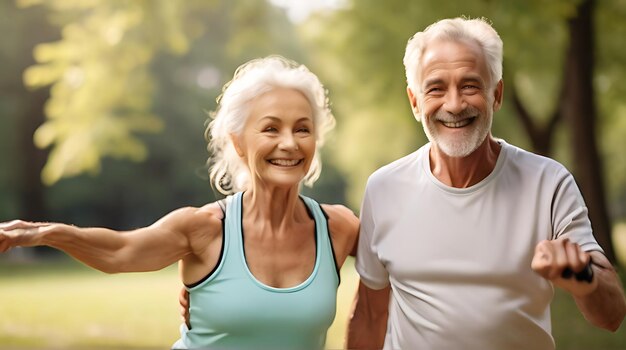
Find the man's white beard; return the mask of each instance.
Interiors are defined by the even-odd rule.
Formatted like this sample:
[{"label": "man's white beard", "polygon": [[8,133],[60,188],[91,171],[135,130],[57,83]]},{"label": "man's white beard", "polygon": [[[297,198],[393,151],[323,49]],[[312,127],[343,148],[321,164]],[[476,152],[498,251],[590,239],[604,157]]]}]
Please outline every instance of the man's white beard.
[{"label": "man's white beard", "polygon": [[[484,141],[491,129],[493,118],[493,111],[489,110],[487,115],[481,115],[477,108],[469,107],[455,115],[439,110],[433,115],[428,118],[422,117],[422,122],[425,133],[429,140],[439,148],[444,153],[449,157],[460,158],[468,156],[476,150]],[[467,129],[463,131],[463,136],[453,138],[446,135],[442,135],[438,132],[437,127],[441,120],[450,121],[464,119],[470,117],[477,117]]]}]

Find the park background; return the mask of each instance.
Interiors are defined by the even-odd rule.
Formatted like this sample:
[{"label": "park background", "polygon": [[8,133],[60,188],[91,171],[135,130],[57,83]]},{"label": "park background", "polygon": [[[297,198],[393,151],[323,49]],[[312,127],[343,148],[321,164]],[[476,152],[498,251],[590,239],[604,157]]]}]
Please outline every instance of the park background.
[{"label": "park background", "polygon": [[[378,167],[408,153],[426,142],[420,123],[415,122],[407,102],[402,58],[408,37],[439,18],[461,16],[489,18],[504,40],[505,103],[494,119],[494,135],[529,150],[555,158],[573,171],[588,205],[596,237],[621,272],[626,264],[626,89],[626,0],[471,0],[449,1],[403,0],[270,0],[0,0],[0,211],[0,222],[16,218],[43,221],[61,221],[83,226],[102,226],[123,230],[147,225],[180,206],[200,206],[219,197],[207,182],[205,122],[224,83],[230,80],[236,67],[249,59],[277,53],[306,64],[326,85],[338,125],[323,151],[324,167],[320,181],[305,193],[324,203],[345,203],[357,213],[367,176]],[[177,299],[180,286],[175,266],[153,273],[110,275],[88,269],[50,248],[15,249],[0,258],[0,349],[76,348],[167,348],[177,339],[180,320]],[[615,335],[587,325],[569,296],[557,291],[553,308],[553,327],[558,349],[626,349],[624,325]],[[351,258],[342,271],[336,320],[329,332],[328,348],[340,348],[357,279]]]}]

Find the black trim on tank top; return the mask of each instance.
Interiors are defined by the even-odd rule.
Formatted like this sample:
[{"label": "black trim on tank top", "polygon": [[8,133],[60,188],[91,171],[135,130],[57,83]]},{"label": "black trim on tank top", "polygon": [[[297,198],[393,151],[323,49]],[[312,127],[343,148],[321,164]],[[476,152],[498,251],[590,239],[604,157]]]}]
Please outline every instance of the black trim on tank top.
[{"label": "black trim on tank top", "polygon": [[314,224],[314,231],[315,251],[315,265],[313,266],[317,265],[317,252],[318,248],[317,227],[317,220],[315,220],[315,217],[311,210],[307,204],[302,197],[299,197],[302,202],[304,205],[308,215],[313,220]]},{"label": "black trim on tank top", "polygon": [[[247,258],[246,260],[245,243],[244,233],[243,218],[244,214],[243,209],[243,196],[245,192],[241,194],[241,196],[239,205],[240,207],[240,216],[239,220],[240,222],[241,242],[241,247],[244,259],[245,266],[246,265],[248,265]],[[248,270],[250,270],[249,266],[248,268],[247,266]]]},{"label": "black trim on tank top", "polygon": [[222,261],[224,253],[225,245],[225,230],[226,212],[224,208],[220,203],[220,208],[222,208],[223,215],[222,222],[222,239],[220,252],[219,257],[216,264],[212,270],[208,274],[198,281],[194,283],[190,284],[184,284],[188,288],[192,288],[198,286],[212,276],[220,265]]},{"label": "black trim on tank top", "polygon": [[328,238],[331,248],[331,253],[336,271],[338,279],[338,285],[340,285],[341,281],[340,268],[337,262],[335,253],[335,249],[334,247],[330,229],[329,226],[329,217],[327,213],[324,210],[321,204],[318,203],[319,207],[323,214],[326,219],[326,225]]}]

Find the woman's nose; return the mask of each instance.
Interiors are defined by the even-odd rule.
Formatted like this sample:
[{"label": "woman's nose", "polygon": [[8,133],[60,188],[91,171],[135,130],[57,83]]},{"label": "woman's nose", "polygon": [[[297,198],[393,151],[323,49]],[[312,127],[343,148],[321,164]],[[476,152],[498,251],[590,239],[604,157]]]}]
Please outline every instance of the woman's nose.
[{"label": "woman's nose", "polygon": [[292,150],[297,149],[297,143],[294,135],[290,132],[286,132],[282,134],[281,133],[281,138],[279,144],[279,148],[287,150]]}]

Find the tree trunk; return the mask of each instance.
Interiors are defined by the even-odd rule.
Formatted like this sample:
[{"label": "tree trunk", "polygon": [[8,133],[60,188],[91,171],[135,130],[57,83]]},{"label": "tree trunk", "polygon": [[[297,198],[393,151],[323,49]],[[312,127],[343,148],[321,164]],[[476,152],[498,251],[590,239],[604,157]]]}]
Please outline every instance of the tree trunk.
[{"label": "tree trunk", "polygon": [[573,171],[588,208],[595,237],[604,250],[609,260],[616,263],[611,234],[611,225],[605,201],[603,170],[597,147],[595,130],[596,110],[593,87],[594,51],[594,37],[593,16],[594,0],[585,0],[579,5],[577,15],[568,21],[569,41],[569,48],[566,55],[565,72],[563,81],[564,95],[563,103],[561,107],[562,114],[568,122],[571,130],[572,147],[574,159],[574,167]]},{"label": "tree trunk", "polygon": [[[19,204],[19,219],[34,221],[44,221],[50,219],[45,200],[45,188],[41,180],[40,175],[47,158],[47,151],[39,149],[34,145],[33,138],[34,131],[45,121],[44,105],[49,96],[49,88],[43,88],[33,91],[25,88],[22,81],[22,74],[26,68],[34,64],[33,49],[37,44],[60,38],[60,31],[47,24],[46,12],[44,8],[35,8],[19,9],[15,7],[11,9],[20,20],[16,21],[16,33],[25,33],[15,53],[19,59],[13,74],[9,77],[12,88],[10,94],[16,98],[18,105],[16,119],[16,142],[14,150],[19,156],[16,160],[16,166],[13,170],[13,176]],[[32,250],[38,255],[48,253],[52,248],[38,247]]]},{"label": "tree trunk", "polygon": [[16,183],[20,202],[20,218],[32,221],[37,221],[48,220],[44,196],[45,189],[40,178],[40,174],[46,160],[46,152],[37,148],[33,143],[33,135],[35,131],[44,121],[44,105],[49,95],[48,88],[30,92],[20,93],[21,103],[16,131],[18,136],[17,145],[17,150],[20,155],[18,162]]},{"label": "tree trunk", "polygon": [[[521,101],[516,89],[513,85],[509,90],[515,111],[517,116],[521,122],[531,142],[533,152],[544,156],[548,156],[552,153],[553,136],[561,117],[557,106],[557,111],[552,114],[547,124],[543,126],[535,122],[536,118],[531,116],[530,112],[525,107]],[[557,105],[560,105],[563,97],[562,93],[559,102]]]}]

